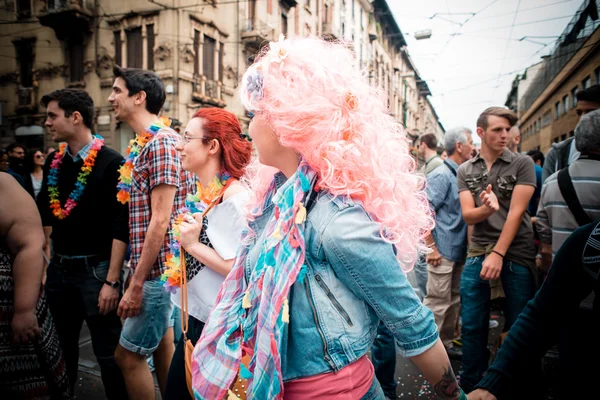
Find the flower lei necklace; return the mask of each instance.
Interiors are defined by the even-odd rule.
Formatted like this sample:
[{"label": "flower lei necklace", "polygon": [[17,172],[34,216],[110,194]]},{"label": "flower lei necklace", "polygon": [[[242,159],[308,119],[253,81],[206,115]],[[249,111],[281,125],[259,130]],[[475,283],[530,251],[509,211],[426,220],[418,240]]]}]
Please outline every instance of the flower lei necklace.
[{"label": "flower lei necklace", "polygon": [[166,257],[166,262],[167,270],[161,275],[161,280],[165,290],[171,293],[175,293],[176,289],[181,287],[181,257],[180,232],[179,228],[181,223],[194,214],[198,213],[202,213],[220,197],[231,182],[232,176],[225,172],[220,175],[215,176],[207,188],[204,188],[200,182],[197,182],[197,191],[194,195],[189,194],[186,199],[185,206],[179,210],[175,219],[171,233],[173,236],[173,240],[169,245],[169,250]]},{"label": "flower lei necklace", "polygon": [[67,144],[65,143],[60,144],[58,153],[52,160],[48,177],[48,188],[50,207],[54,216],[61,220],[66,218],[70,215],[72,211],[77,205],[83,193],[87,183],[87,179],[91,172],[94,165],[98,152],[104,146],[104,140],[99,136],[95,136],[90,148],[89,153],[82,166],[73,190],[67,200],[64,209],[61,206],[59,198],[58,180],[60,167],[63,160]]},{"label": "flower lei necklace", "polygon": [[129,146],[126,151],[126,156],[125,163],[120,167],[119,172],[120,173],[119,182],[117,186],[118,191],[117,196],[117,200],[123,204],[128,203],[130,199],[131,185],[131,176],[135,161],[144,147],[160,130],[170,126],[171,122],[167,117],[161,117],[158,121],[150,125],[144,132],[137,134],[135,138],[130,141]]}]

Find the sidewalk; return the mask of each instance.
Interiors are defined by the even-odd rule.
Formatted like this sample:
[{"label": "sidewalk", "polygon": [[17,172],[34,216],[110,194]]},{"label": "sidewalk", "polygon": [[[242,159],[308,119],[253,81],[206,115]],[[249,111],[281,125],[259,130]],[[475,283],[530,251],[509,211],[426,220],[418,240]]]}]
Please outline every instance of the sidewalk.
[{"label": "sidewalk", "polygon": [[[91,338],[87,325],[84,323],[81,331],[79,345],[80,349],[78,381],[75,386],[75,398],[89,400],[102,400],[106,399],[104,392],[103,384],[101,379],[100,368],[93,353]],[[155,382],[156,399],[161,399],[160,393],[154,373],[153,374]]]}]

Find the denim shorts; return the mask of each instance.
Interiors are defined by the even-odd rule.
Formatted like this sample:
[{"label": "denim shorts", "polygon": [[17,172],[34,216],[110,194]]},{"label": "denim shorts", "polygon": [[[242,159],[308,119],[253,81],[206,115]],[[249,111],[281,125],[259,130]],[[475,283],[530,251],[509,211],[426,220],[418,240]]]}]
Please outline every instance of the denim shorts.
[{"label": "denim shorts", "polygon": [[134,317],[127,318],[124,323],[119,343],[122,347],[131,352],[146,356],[154,352],[170,326],[173,326],[173,306],[170,299],[170,294],[163,287],[159,278],[155,278],[144,283],[142,305],[140,313]]}]

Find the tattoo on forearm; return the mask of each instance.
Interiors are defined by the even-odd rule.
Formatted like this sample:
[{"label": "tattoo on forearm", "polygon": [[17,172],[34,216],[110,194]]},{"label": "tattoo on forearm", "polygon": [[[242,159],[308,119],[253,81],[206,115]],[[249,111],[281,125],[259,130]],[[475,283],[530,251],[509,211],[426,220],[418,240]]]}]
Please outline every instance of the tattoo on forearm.
[{"label": "tattoo on forearm", "polygon": [[448,365],[440,381],[434,385],[434,393],[442,399],[456,399],[460,393],[460,389],[452,368],[451,365]]}]

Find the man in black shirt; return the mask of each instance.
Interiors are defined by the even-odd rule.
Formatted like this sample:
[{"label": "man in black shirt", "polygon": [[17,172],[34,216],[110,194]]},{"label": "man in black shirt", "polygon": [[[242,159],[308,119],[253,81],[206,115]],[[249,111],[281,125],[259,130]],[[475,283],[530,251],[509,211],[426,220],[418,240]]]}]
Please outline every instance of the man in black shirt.
[{"label": "man in black shirt", "polygon": [[119,168],[124,158],[119,153],[104,146],[103,139],[91,133],[94,113],[94,103],[85,91],[70,89],[62,89],[43,96],[41,103],[47,108],[47,119],[45,123],[54,141],[61,144],[60,149],[49,156],[44,168],[44,180],[37,202],[46,235],[46,252],[49,257],[49,244],[51,236],[53,255],[47,270],[46,290],[50,307],[63,348],[69,377],[73,390],[77,375],[79,352],[79,336],[84,319],[91,333],[93,349],[100,366],[106,395],[110,399],[127,399],[127,394],[122,374],[114,359],[114,352],[118,344],[122,324],[116,313],[119,298],[122,267],[128,240],[128,208],[116,201],[116,188]]},{"label": "man in black shirt", "polygon": [[[525,367],[533,362],[541,359],[549,348],[555,344],[559,345],[560,357],[559,378],[557,382],[559,399],[589,399],[598,398],[598,385],[600,349],[597,342],[600,325],[600,219],[578,229],[566,240],[557,253],[545,281],[533,300],[529,302],[509,332],[500,349],[494,362],[489,368],[485,376],[477,385],[478,389],[468,395],[469,400],[485,400],[510,399],[510,392],[516,383],[515,378],[527,377],[530,372]],[[582,310],[580,304],[593,290],[596,294],[592,310]]]}]

